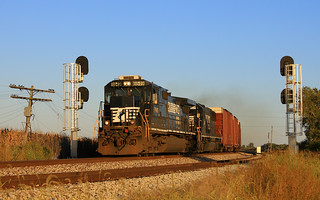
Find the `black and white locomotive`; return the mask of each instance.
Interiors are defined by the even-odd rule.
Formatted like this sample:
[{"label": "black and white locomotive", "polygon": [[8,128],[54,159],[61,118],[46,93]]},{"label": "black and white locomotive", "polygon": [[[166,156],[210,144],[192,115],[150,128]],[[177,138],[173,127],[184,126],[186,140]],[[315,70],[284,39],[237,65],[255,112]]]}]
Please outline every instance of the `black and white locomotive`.
[{"label": "black and white locomotive", "polygon": [[133,155],[144,154],[167,153],[206,152],[217,151],[221,149],[221,138],[216,133],[215,120],[216,116],[215,112],[201,104],[186,98],[171,96],[168,90],[153,83],[145,80],[141,77],[136,75],[134,76],[121,76],[107,84],[104,88],[104,100],[100,106],[101,117],[98,136],[98,152],[104,155]]}]

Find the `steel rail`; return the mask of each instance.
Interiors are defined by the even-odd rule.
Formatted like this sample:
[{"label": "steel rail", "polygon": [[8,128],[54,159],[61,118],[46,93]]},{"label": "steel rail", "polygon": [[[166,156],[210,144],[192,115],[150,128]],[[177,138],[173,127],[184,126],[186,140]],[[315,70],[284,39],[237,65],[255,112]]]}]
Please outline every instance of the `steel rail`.
[{"label": "steel rail", "polygon": [[220,155],[233,154],[224,152],[222,153],[197,154],[185,155],[163,155],[149,156],[145,156],[137,157],[139,156],[119,157],[103,157],[89,158],[67,159],[44,160],[20,161],[10,161],[0,162],[0,169],[3,168],[21,167],[34,166],[59,165],[57,164],[68,164],[89,163],[110,162],[124,161],[143,160],[163,159],[168,158],[194,157],[198,156],[211,155]]},{"label": "steel rail", "polygon": [[30,186],[33,187],[38,187],[52,185],[69,184],[67,183],[75,184],[73,183],[94,182],[98,182],[112,180],[117,180],[123,178],[133,178],[151,176],[170,173],[190,171],[214,167],[221,167],[227,165],[248,163],[254,161],[261,158],[261,156],[256,157],[252,157],[243,159],[223,160],[213,160],[205,161],[197,163],[192,163],[173,165],[159,166],[145,167],[131,168],[117,169],[105,170],[93,171],[75,172],[71,172],[48,174],[31,175],[9,176],[4,176],[0,177],[0,185],[2,189],[16,188],[22,188]]}]

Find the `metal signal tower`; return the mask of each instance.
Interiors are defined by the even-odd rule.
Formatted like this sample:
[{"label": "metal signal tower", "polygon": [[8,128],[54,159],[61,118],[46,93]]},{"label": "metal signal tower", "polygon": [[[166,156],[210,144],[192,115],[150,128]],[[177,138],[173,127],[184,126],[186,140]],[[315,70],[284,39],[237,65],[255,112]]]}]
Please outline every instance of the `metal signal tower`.
[{"label": "metal signal tower", "polygon": [[35,89],[33,85],[32,84],[31,88],[27,88],[21,85],[15,86],[17,85],[11,84],[8,87],[22,90],[26,90],[31,95],[28,97],[22,97],[15,95],[11,95],[11,98],[24,99],[28,100],[28,107],[25,107],[24,112],[24,116],[26,117],[25,136],[24,140],[27,141],[28,134],[31,132],[31,125],[30,121],[32,114],[32,110],[33,102],[36,101],[53,101],[50,99],[46,99],[34,98],[33,96],[39,92],[43,92],[54,93],[56,92],[52,89],[47,90]]},{"label": "metal signal tower", "polygon": [[286,105],[286,134],[288,137],[288,143],[289,147],[294,153],[298,153],[298,147],[296,143],[296,137],[297,135],[301,136],[303,131],[302,128],[303,109],[302,90],[302,68],[300,64],[294,64],[293,59],[289,56],[284,56],[280,62],[280,71],[281,75],[286,77],[286,87],[281,93],[281,102]]},{"label": "metal signal tower", "polygon": [[89,94],[87,88],[83,87],[79,88],[78,85],[83,82],[83,75],[86,75],[88,72],[88,61],[86,57],[82,56],[77,58],[76,63],[67,63],[63,64],[64,68],[64,79],[63,83],[64,91],[64,124],[63,131],[70,131],[70,143],[71,157],[76,159],[77,155],[77,133],[80,129],[78,127],[78,110],[83,108],[83,102],[88,101],[88,96]]}]

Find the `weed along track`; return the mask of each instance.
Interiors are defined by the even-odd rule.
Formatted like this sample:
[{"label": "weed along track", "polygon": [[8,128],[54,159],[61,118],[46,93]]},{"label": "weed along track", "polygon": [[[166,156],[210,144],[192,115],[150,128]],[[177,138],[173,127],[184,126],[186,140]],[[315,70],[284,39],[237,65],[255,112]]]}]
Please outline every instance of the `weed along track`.
[{"label": "weed along track", "polygon": [[[81,162],[70,164],[58,164],[42,166],[16,167],[12,167],[2,168],[0,172],[4,174],[7,170],[7,174],[12,174],[14,170],[17,170],[15,175],[1,175],[1,181],[2,189],[15,188],[20,188],[24,186],[30,186],[35,187],[60,184],[87,182],[99,182],[111,180],[116,180],[124,178],[133,178],[151,176],[170,173],[191,171],[196,170],[213,167],[219,167],[227,165],[246,163],[261,157],[259,157],[248,154],[240,153],[231,153],[227,154],[201,154],[188,157],[178,156],[143,157],[139,159],[136,157],[129,160],[122,159],[115,161],[109,161],[93,162],[89,159],[89,163]],[[47,173],[36,173],[37,167],[44,168],[52,168],[57,169]],[[73,165],[71,166],[79,171],[72,169],[67,165]],[[24,174],[22,168],[26,168]],[[57,170],[59,168],[63,169],[61,171]],[[28,169],[30,173],[27,173]]]}]

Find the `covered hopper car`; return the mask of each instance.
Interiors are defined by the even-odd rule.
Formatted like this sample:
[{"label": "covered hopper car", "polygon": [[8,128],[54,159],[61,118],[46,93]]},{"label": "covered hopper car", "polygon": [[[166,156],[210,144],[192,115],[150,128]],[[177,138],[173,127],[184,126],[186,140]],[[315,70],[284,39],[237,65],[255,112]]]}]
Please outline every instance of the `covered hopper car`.
[{"label": "covered hopper car", "polygon": [[[104,101],[101,102],[99,111],[100,115],[98,130],[98,152],[104,155],[132,155],[145,154],[168,153],[207,152],[221,151],[229,148],[224,147],[222,141],[224,139],[220,132],[216,130],[216,113],[211,109],[201,104],[186,98],[171,96],[168,90],[144,79],[140,76],[121,76],[104,86]],[[222,134],[233,134],[233,132],[227,133],[224,130]]]}]

